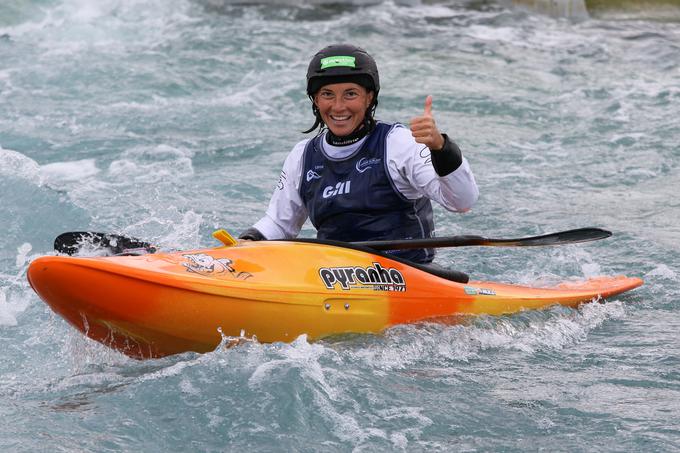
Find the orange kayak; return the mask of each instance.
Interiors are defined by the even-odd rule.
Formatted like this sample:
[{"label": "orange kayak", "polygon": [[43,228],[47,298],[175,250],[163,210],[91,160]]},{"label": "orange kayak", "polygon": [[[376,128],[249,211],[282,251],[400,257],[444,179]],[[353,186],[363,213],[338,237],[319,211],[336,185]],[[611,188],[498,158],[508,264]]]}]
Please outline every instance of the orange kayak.
[{"label": "orange kayak", "polygon": [[255,336],[259,342],[291,341],[303,333],[311,340],[343,333],[378,333],[391,326],[457,315],[501,315],[558,304],[574,307],[582,303],[616,295],[642,285],[642,279],[625,277],[600,277],[574,283],[565,283],[549,288],[537,288],[508,284],[477,281],[462,283],[448,280],[380,253],[313,242],[269,241],[256,242],[244,241],[234,246],[137,256],[93,257],[46,256],[33,260],[28,270],[28,278],[33,289],[56,313],[91,338],[135,358],[151,358],[189,351],[204,352],[214,350],[225,336]]}]

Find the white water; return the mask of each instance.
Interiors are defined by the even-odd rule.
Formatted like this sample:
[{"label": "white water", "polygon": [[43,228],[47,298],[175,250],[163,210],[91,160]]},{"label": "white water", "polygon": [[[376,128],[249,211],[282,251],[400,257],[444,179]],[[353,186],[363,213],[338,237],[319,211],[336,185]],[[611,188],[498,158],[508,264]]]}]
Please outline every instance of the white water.
[{"label": "white water", "polygon": [[[680,28],[674,20],[622,20],[616,15],[568,20],[509,5],[483,2],[357,2],[342,5],[261,3],[242,6],[220,1],[170,1],[14,0],[0,5],[0,375],[0,448],[4,451],[131,451],[384,451],[529,451],[671,451],[680,448],[678,307],[679,167]],[[289,344],[262,345],[250,342],[233,349],[137,362],[84,338],[39,301],[24,278],[29,260],[51,252],[53,238],[63,231],[100,230],[131,234],[168,247],[188,249],[213,244],[210,234],[218,226],[237,232],[252,224],[264,211],[286,153],[311,124],[309,102],[304,95],[304,72],[310,56],[327,42],[356,41],[376,56],[381,72],[380,119],[406,121],[420,110],[426,94],[434,95],[437,123],[460,143],[475,172],[482,194],[476,209],[463,216],[436,210],[438,235],[477,234],[493,237],[517,237],[592,225],[613,229],[613,238],[593,243],[553,248],[461,248],[440,251],[437,261],[483,279],[540,285],[592,276],[624,273],[645,278],[645,286],[629,294],[576,310],[559,308],[499,318],[483,317],[458,325],[403,325],[378,336],[351,336],[310,344],[304,336]]]}]

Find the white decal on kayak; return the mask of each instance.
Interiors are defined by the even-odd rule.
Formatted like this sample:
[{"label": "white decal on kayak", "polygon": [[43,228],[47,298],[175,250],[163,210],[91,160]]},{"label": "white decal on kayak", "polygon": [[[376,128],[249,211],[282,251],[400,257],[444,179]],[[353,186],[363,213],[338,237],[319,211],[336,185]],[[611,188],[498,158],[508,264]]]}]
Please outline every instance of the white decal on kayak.
[{"label": "white decal on kayak", "polygon": [[190,272],[197,273],[202,275],[217,274],[228,272],[237,279],[245,280],[253,276],[249,272],[238,272],[233,266],[233,261],[227,258],[216,259],[209,255],[200,253],[202,254],[186,254],[181,256],[186,257],[188,262],[184,263],[180,263]]},{"label": "white decal on kayak", "polygon": [[393,268],[384,268],[378,263],[373,262],[373,265],[365,268],[356,266],[320,268],[319,275],[327,289],[334,289],[336,284],[343,290],[349,290],[353,288],[369,288],[378,291],[387,291],[406,292],[406,286],[405,280],[401,272]]},{"label": "white decal on kayak", "polygon": [[496,294],[495,290],[486,288],[476,288],[468,286],[464,286],[464,290],[466,294],[471,295],[478,295],[495,296]]}]

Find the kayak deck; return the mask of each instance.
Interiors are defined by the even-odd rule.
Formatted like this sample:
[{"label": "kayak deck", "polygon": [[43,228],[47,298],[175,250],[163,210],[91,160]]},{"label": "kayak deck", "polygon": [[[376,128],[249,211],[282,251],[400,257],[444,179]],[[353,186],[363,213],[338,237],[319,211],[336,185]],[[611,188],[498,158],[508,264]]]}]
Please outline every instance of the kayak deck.
[{"label": "kayak deck", "polygon": [[574,307],[582,303],[619,294],[641,285],[643,280],[626,277],[599,277],[580,282],[564,283],[552,288],[539,288],[491,282],[471,281],[465,284],[446,280],[380,254],[372,254],[359,250],[319,244],[269,241],[265,242],[243,242],[236,246],[183,252],[96,258],[49,256],[38,258],[29,267],[28,278],[35,291],[54,311],[91,338],[136,358],[158,357],[188,351],[207,352],[218,346],[223,336],[254,336],[261,342],[290,341],[305,333],[311,340],[341,333],[378,333],[391,326],[454,315],[502,315],[559,304]]}]

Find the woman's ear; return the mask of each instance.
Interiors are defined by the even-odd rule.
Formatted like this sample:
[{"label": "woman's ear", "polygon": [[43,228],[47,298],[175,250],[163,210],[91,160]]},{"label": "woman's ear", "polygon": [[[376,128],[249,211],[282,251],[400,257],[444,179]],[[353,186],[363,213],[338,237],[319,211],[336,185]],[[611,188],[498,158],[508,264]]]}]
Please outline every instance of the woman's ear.
[{"label": "woman's ear", "polygon": [[372,105],[375,94],[373,91],[369,91],[367,95],[367,103],[366,107],[368,108]]}]

